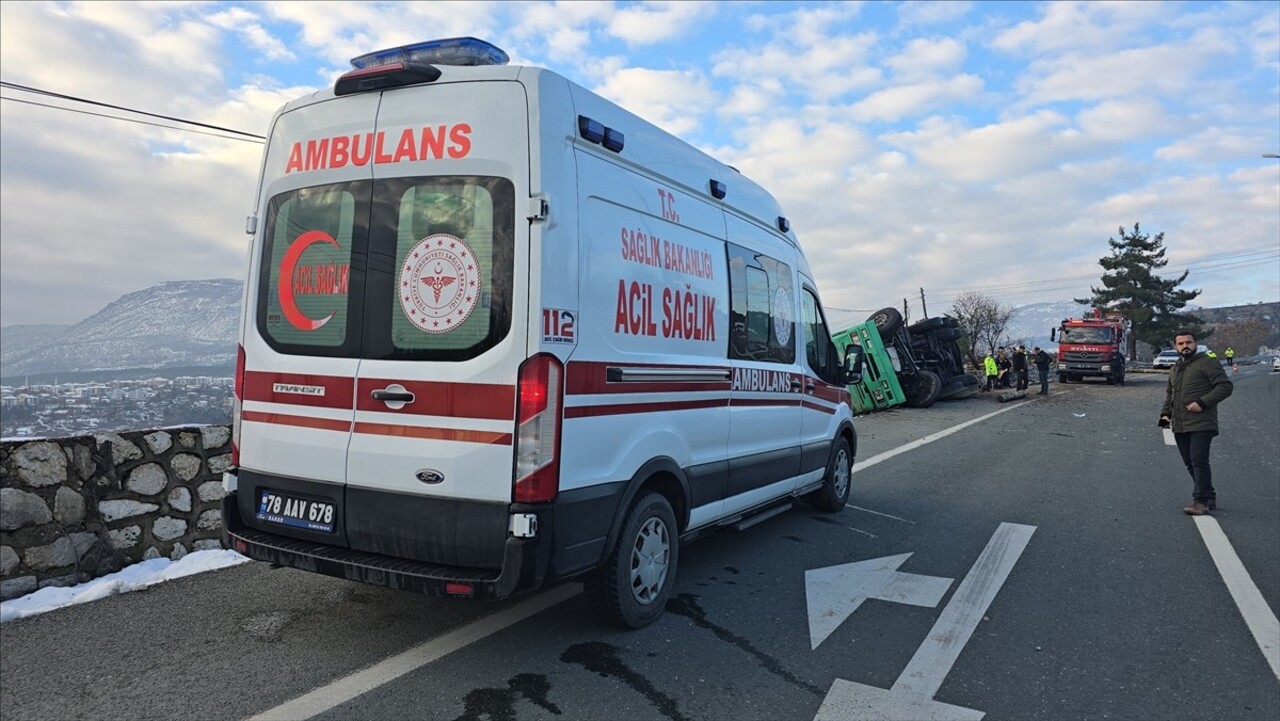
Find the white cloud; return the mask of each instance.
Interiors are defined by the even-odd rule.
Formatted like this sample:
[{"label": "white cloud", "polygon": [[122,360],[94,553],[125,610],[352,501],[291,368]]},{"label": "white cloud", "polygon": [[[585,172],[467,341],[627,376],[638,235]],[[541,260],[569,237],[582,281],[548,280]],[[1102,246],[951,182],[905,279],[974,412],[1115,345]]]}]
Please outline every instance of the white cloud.
[{"label": "white cloud", "polygon": [[864,121],[882,120],[892,121],[926,112],[946,103],[971,98],[981,93],[983,86],[982,79],[972,75],[961,75],[945,80],[929,81],[906,85],[895,85],[873,93],[851,106],[851,115],[855,120]]},{"label": "white cloud", "polygon": [[961,43],[952,38],[942,38],[934,39],[918,38],[909,42],[902,52],[886,60],[885,64],[892,69],[896,79],[907,80],[933,76],[940,73],[949,73],[961,67],[966,55],[966,49]]},{"label": "white cloud", "polygon": [[716,103],[716,96],[706,78],[692,72],[684,71],[656,70],[644,68],[626,68],[614,72],[594,91],[675,135],[686,134],[696,129],[699,123],[698,116],[712,109]]},{"label": "white cloud", "polygon": [[607,22],[607,31],[632,46],[647,45],[672,39],[688,32],[695,24],[716,13],[716,4],[703,2],[672,1],[645,2],[617,10]]},{"label": "white cloud", "polygon": [[955,21],[967,15],[973,7],[973,3],[965,0],[910,0],[900,3],[897,7],[900,25],[906,27],[922,26],[946,23]]},{"label": "white cloud", "polygon": [[260,49],[268,60],[276,60],[291,61],[296,59],[294,53],[286,48],[281,40],[271,35],[262,25],[258,15],[238,7],[232,7],[223,12],[208,15],[207,20],[215,26],[237,32],[250,46]]},{"label": "white cloud", "polygon": [[1174,128],[1174,121],[1168,112],[1157,99],[1141,98],[1107,101],[1084,109],[1078,114],[1077,123],[1082,132],[1091,138],[1104,141],[1118,142],[1131,141],[1160,137]]},{"label": "white cloud", "polygon": [[1127,46],[1138,40],[1149,40],[1152,32],[1171,12],[1165,3],[1137,0],[1126,2],[1094,2],[1086,0],[1042,3],[1043,16],[1039,20],[1022,22],[1012,28],[999,33],[992,42],[992,46],[1000,50],[1025,52],[1034,56],[1069,50],[1094,49],[1110,49]]}]

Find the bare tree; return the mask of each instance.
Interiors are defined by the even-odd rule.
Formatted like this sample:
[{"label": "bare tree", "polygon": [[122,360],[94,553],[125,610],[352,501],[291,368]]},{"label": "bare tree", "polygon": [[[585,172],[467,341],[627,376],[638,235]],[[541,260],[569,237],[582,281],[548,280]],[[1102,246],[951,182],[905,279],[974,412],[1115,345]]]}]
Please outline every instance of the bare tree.
[{"label": "bare tree", "polygon": [[950,310],[950,315],[958,320],[965,336],[962,340],[962,348],[975,368],[981,368],[979,351],[983,350],[992,352],[1006,341],[1006,329],[1014,313],[1013,306],[1004,305],[989,297],[977,292],[966,292],[957,297]]},{"label": "bare tree", "polygon": [[1260,347],[1264,345],[1273,335],[1270,324],[1256,318],[1245,318],[1215,325],[1211,346],[1215,348],[1221,356],[1227,347],[1231,347],[1240,355],[1252,355],[1260,352]]}]

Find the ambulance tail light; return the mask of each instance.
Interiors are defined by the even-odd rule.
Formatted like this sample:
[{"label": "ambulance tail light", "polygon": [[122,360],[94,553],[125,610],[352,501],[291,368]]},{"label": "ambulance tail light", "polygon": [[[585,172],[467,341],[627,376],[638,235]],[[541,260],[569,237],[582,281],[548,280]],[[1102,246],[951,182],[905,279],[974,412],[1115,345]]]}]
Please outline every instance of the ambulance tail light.
[{"label": "ambulance tail light", "polygon": [[513,501],[520,503],[531,503],[548,501],[554,498],[558,491],[560,433],[563,414],[563,365],[552,355],[537,355],[525,361],[518,370],[515,466],[513,477]]},{"label": "ambulance tail light", "polygon": [[245,367],[245,353],[243,345],[238,345],[236,366],[234,380],[234,398],[233,403],[231,464],[234,468],[239,466],[239,451],[241,432],[242,400],[243,402]]}]

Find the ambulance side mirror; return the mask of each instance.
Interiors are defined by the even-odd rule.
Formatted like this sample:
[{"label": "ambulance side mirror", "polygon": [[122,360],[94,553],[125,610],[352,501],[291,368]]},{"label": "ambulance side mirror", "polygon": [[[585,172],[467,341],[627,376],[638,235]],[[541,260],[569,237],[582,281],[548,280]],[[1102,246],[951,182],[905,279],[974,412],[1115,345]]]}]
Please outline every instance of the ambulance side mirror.
[{"label": "ambulance side mirror", "polygon": [[852,344],[846,348],[846,353],[841,371],[841,383],[846,386],[860,383],[862,376],[864,357],[864,352],[861,346]]},{"label": "ambulance side mirror", "polygon": [[1052,328],[1051,331],[1050,338],[1051,342],[1056,342],[1056,328]]}]

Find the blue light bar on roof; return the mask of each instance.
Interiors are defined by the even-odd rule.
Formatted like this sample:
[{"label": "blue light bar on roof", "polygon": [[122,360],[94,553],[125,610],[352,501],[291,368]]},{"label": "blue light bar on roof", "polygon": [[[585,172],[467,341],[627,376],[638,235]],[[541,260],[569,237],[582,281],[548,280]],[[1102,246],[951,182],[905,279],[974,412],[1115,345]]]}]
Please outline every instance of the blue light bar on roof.
[{"label": "blue light bar on roof", "polygon": [[372,52],[352,59],[351,64],[356,70],[396,63],[406,63],[413,62],[434,65],[467,66],[492,65],[506,65],[510,58],[504,51],[490,43],[473,37],[459,37],[424,42]]}]

